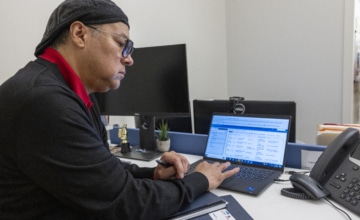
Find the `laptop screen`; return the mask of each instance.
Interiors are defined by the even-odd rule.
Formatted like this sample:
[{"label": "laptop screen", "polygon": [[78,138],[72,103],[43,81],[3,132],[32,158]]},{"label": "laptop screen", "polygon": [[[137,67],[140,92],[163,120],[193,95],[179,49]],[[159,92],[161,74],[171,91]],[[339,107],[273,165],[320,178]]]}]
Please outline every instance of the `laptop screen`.
[{"label": "laptop screen", "polygon": [[285,154],[285,150],[287,145],[288,135],[290,123],[290,116],[236,115],[232,114],[214,113],[211,124],[206,148],[204,157],[209,158],[231,161],[240,164],[246,164],[258,166],[263,166],[277,168],[283,168]]}]

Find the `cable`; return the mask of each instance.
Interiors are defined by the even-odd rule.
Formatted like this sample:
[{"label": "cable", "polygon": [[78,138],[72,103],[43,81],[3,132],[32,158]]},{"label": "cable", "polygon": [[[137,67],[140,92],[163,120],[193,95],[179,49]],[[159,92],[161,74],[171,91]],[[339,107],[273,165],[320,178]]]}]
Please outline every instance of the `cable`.
[{"label": "cable", "polygon": [[290,174],[291,175],[296,173],[301,174],[306,174],[311,172],[309,171],[285,171],[286,174]]},{"label": "cable", "polygon": [[[312,200],[312,198],[305,193],[298,189],[294,188],[283,188],[281,191],[281,195],[292,198],[296,199],[307,200]],[[336,209],[341,212],[345,215],[346,215],[349,220],[353,220],[352,219],[347,212],[340,208],[334,204],[326,197],[323,198],[332,206]]]},{"label": "cable", "polygon": [[311,200],[311,197],[309,196],[304,192],[298,189],[294,188],[285,188],[281,189],[281,195],[291,198],[296,199],[307,200]]},{"label": "cable", "polygon": [[342,209],[338,207],[334,204],[327,198],[325,197],[324,199],[335,208],[339,211],[346,215],[347,216],[349,220],[351,220],[351,218],[347,212]]},{"label": "cable", "polygon": [[[310,172],[311,171],[298,171],[300,172],[294,171],[285,171],[285,174],[289,174],[291,175],[297,173],[302,174],[306,174]],[[283,179],[275,178],[274,181],[282,182],[291,181],[288,179]]]},{"label": "cable", "polygon": [[274,181],[281,182],[291,181],[288,179],[283,179],[275,178]]}]

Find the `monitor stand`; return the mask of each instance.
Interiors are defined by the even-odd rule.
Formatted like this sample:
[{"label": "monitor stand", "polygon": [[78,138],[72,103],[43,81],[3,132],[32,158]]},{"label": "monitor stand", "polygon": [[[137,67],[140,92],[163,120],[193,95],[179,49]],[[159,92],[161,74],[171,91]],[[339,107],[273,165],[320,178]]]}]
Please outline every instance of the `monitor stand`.
[{"label": "monitor stand", "polygon": [[113,154],[119,157],[124,158],[134,159],[141,160],[150,161],[162,155],[162,152],[161,152],[156,149],[155,142],[155,118],[154,116],[146,115],[140,115],[141,126],[140,127],[140,146],[132,146],[130,147],[131,151],[126,153],[117,152]]},{"label": "monitor stand", "polygon": [[159,157],[164,153],[154,150],[144,150],[139,147],[141,146],[131,146],[131,151],[127,153],[115,152],[114,155],[121,158],[135,159],[136,160],[150,161]]}]

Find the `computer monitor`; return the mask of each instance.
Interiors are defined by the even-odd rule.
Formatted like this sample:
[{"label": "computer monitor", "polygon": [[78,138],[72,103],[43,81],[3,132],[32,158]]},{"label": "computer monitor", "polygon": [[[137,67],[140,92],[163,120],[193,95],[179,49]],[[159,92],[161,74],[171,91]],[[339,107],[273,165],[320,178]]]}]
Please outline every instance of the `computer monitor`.
[{"label": "computer monitor", "polygon": [[[121,82],[120,88],[116,90],[112,90],[105,93],[97,93],[96,96],[98,100],[101,113],[104,115],[135,116],[135,120],[141,119],[140,134],[146,133],[147,140],[140,139],[140,148],[143,148],[147,143],[146,150],[150,148],[154,149],[154,130],[158,127],[157,122],[163,119],[169,121],[171,131],[185,131],[192,132],[190,104],[188,84],[186,44],[177,44],[175,45],[169,45],[149,47],[136,48],[132,56],[134,60],[134,65],[126,68],[126,76]],[[183,124],[176,124],[176,120],[181,121]]]},{"label": "computer monitor", "polygon": [[291,123],[289,137],[289,142],[296,142],[296,103],[292,101],[269,101],[247,100],[198,100],[193,100],[194,122],[194,132],[198,134],[208,134],[212,116],[213,112],[225,112],[237,114],[258,114],[281,115],[291,115]]},{"label": "computer monitor", "polygon": [[103,114],[112,115],[119,115],[134,116],[135,114],[170,115],[176,116],[176,114],[190,114],[190,102],[189,97],[186,48],[186,44],[178,44],[176,45],[171,45],[148,47],[136,48],[132,55],[134,61],[133,65],[126,68],[126,76],[121,82],[121,86],[116,90],[111,90],[105,93],[97,93],[96,96],[99,102],[100,110]]}]

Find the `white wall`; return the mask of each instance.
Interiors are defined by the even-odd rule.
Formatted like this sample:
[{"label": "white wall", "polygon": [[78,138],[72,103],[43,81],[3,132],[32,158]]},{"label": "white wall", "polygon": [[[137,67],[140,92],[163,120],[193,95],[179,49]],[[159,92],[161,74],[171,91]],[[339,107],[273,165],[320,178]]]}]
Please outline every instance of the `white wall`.
[{"label": "white wall", "polygon": [[227,97],[226,37],[225,22],[225,2],[222,0],[199,0],[195,1],[191,0],[134,0],[115,0],[119,4],[127,14],[130,20],[130,26],[131,38],[134,39],[135,47],[142,47],[169,44],[186,43],[187,47],[187,56],[189,77],[190,97],[192,99],[200,97]]},{"label": "white wall", "polygon": [[57,0],[53,0],[49,1],[45,0],[30,1],[22,0],[14,0],[10,1],[0,1],[0,24],[1,28],[0,41],[0,46],[1,50],[0,55],[1,64],[0,84],[15,73],[18,69],[22,67],[30,60],[34,59],[34,53],[36,45],[40,42],[43,33],[48,19],[52,11],[61,1]]},{"label": "white wall", "polygon": [[[227,84],[226,48],[225,2],[222,0],[175,0],[125,0],[121,1],[117,0],[118,5],[125,11],[129,18],[131,37],[135,43],[135,47],[142,47],[169,44],[186,43],[187,48],[188,75],[190,95],[190,100],[202,98],[224,98],[228,97]],[[134,127],[134,121],[133,117],[110,117],[110,123],[117,123],[121,125],[126,122],[130,127]]]},{"label": "white wall", "polygon": [[[183,43],[187,45],[188,75],[190,94],[190,99],[201,98],[228,98],[227,89],[225,11],[225,0],[196,0],[176,0],[114,0],[122,8],[129,18],[130,24],[130,36],[135,43],[135,47],[141,47]],[[0,36],[0,59],[3,65],[1,65],[0,84],[12,75],[29,61],[34,59],[33,54],[36,46],[40,41],[46,25],[47,20],[51,13],[62,0],[34,0],[30,1],[20,0],[0,1],[0,24],[2,28]],[[121,119],[116,118],[115,123],[123,123]],[[129,124],[133,123],[133,119],[123,121]]]},{"label": "white wall", "polygon": [[[343,82],[344,32],[345,9],[343,0],[270,0],[257,1],[251,0],[150,0],[114,0],[129,16],[131,28],[130,33],[136,47],[140,47],[183,43],[187,44],[190,98],[225,98],[235,95],[243,96],[247,99],[270,100],[294,100],[297,104],[297,138],[307,143],[314,143],[316,124],[324,122],[342,122],[342,107],[346,82]],[[0,24],[2,28],[0,38],[0,56],[1,64],[0,84],[13,74],[30,60],[34,59],[33,53],[43,34],[47,20],[54,8],[62,1],[58,0],[14,0],[0,2]]]},{"label": "white wall", "polygon": [[344,21],[344,0],[304,0],[300,1],[294,0],[274,0],[270,1],[238,0],[234,1],[226,1],[228,68],[228,81],[229,95],[238,95],[243,96],[247,99],[264,100],[294,100],[297,104],[297,140],[309,143],[315,143],[316,125],[325,122],[342,123],[342,118],[343,86],[342,88]]},{"label": "white wall", "polygon": [[[225,4],[223,0],[199,0],[195,1],[189,0],[174,1],[164,0],[119,0],[115,1],[125,12],[130,19],[130,35],[135,43],[135,47],[140,47],[183,43],[187,44],[188,65],[191,99],[202,97],[227,97],[226,53],[225,26]],[[2,62],[0,78],[0,84],[4,81],[30,60],[34,59],[33,53],[43,34],[47,20],[54,8],[62,1],[58,0],[39,0],[33,1],[13,0],[8,2],[0,1],[0,24],[2,28],[0,39],[0,58]]]}]

